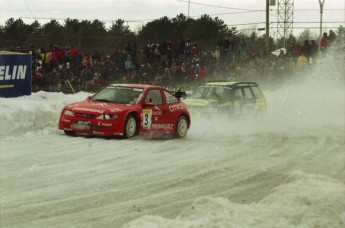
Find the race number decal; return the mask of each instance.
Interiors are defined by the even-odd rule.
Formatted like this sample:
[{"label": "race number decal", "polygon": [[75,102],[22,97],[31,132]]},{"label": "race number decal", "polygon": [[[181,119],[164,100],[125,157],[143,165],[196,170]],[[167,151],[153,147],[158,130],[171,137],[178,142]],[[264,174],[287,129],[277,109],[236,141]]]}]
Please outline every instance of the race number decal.
[{"label": "race number decal", "polygon": [[146,129],[151,129],[152,119],[152,110],[150,109],[143,109],[143,128]]}]

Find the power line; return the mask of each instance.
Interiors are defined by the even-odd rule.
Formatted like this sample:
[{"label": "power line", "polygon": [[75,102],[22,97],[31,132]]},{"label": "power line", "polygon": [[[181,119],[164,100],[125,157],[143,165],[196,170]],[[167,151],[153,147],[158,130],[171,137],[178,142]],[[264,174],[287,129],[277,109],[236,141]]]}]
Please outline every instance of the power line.
[{"label": "power line", "polygon": [[263,12],[266,10],[256,10],[252,9],[236,8],[223,6],[215,5],[200,3],[194,2],[183,0],[175,0],[181,2],[188,3],[196,5],[200,5],[205,6],[216,8],[228,9],[235,10],[240,10],[255,11],[263,11]]},{"label": "power line", "polygon": [[[66,18],[56,18],[38,17],[19,17],[22,19],[33,19],[48,20],[52,20],[63,21],[68,19]],[[236,24],[226,25],[229,26],[240,26],[245,25],[262,24],[266,22],[250,22],[248,23],[240,24]],[[157,19],[143,19],[141,20],[135,20],[123,21],[127,23],[134,22],[141,22],[155,20]],[[343,21],[330,21],[326,22],[322,22],[324,23],[333,24],[331,23],[335,24],[339,23],[340,24],[345,22]],[[309,22],[311,21],[306,22],[298,21],[300,22],[295,22],[293,23],[310,24],[315,24],[320,22]],[[108,23],[118,21],[116,20],[97,20],[99,21]],[[87,19],[76,19],[70,18],[71,19],[80,21],[87,20],[90,21]],[[278,23],[276,22],[270,22],[270,24],[274,23]],[[196,17],[198,16],[194,16],[192,17]],[[220,13],[219,15],[221,15]]]},{"label": "power line", "polygon": [[[248,9],[242,8],[236,8],[224,6],[215,5],[202,3],[193,2],[185,0],[176,0],[176,1],[193,4],[196,5],[200,5],[209,7],[225,9],[238,10],[244,10],[252,12],[265,12],[265,10]],[[321,9],[293,9],[296,11],[318,11]],[[345,11],[345,9],[324,9],[324,11]],[[271,11],[276,9],[270,9]]]},{"label": "power line", "polygon": [[[237,29],[237,31],[255,31],[257,30],[262,31],[260,30],[264,31],[266,29],[262,28],[264,29],[256,28],[243,28],[241,29]],[[310,27],[301,27],[303,26],[295,27],[294,25],[294,29],[319,29],[319,26],[315,27],[316,26]],[[331,29],[336,29],[339,27],[331,26],[326,26],[326,28]],[[277,27],[268,27],[271,29],[277,29]]]},{"label": "power line", "polygon": [[[248,25],[259,24],[263,24],[266,22],[254,22],[252,23],[238,24],[226,25],[229,26],[239,26]],[[315,24],[320,22],[295,22],[293,23],[302,24]],[[340,24],[344,22],[324,22],[322,23],[335,24],[339,23]],[[275,24],[278,22],[272,22],[274,21],[270,22],[270,24]]]},{"label": "power line", "polygon": [[[207,14],[210,16],[214,16],[229,15],[236,14],[249,13],[253,13],[254,11],[250,10],[247,11],[235,12],[222,13],[214,14]],[[195,16],[193,17],[197,17],[199,16]],[[259,12],[257,11],[255,11],[255,12]]]},{"label": "power line", "polygon": [[[319,22],[293,22],[296,23],[303,23],[307,24],[312,23],[321,23]],[[341,23],[339,24],[344,23],[345,23],[344,21],[340,22],[336,22],[338,21],[334,22],[322,22],[325,23]]]},{"label": "power line", "polygon": [[[320,11],[320,9],[293,9],[296,11]],[[345,9],[322,9],[325,11],[345,11]]]}]

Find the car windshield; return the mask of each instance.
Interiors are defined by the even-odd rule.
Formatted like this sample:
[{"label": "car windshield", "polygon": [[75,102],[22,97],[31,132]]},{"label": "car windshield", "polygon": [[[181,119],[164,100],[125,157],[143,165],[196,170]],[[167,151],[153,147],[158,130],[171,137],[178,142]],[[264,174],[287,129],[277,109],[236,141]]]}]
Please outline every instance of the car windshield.
[{"label": "car windshield", "polygon": [[228,99],[228,96],[229,98],[231,92],[231,88],[227,87],[217,86],[199,86],[190,96],[190,98],[197,99],[206,99],[221,100]]},{"label": "car windshield", "polygon": [[137,104],[139,100],[140,95],[142,94],[144,90],[139,88],[123,87],[119,86],[116,86],[112,87],[108,87],[104,89],[92,97],[91,101],[96,101],[109,102],[123,104]]}]

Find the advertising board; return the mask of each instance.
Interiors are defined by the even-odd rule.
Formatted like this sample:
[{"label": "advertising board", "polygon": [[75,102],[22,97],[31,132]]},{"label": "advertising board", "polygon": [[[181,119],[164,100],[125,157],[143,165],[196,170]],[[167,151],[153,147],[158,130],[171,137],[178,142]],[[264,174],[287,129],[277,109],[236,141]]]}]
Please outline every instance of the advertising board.
[{"label": "advertising board", "polygon": [[32,86],[31,71],[31,54],[20,53],[12,52],[0,52],[0,97],[16,97],[26,95],[31,95]]}]

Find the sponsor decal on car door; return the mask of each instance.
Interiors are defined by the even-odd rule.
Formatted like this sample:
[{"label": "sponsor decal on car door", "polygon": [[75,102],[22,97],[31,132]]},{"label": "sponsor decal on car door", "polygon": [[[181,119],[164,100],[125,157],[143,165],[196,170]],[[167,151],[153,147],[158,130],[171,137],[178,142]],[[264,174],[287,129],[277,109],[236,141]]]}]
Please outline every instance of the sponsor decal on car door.
[{"label": "sponsor decal on car door", "polygon": [[144,100],[153,102],[154,106],[149,106],[144,109],[143,110],[143,129],[156,133],[163,133],[165,132],[173,129],[173,125],[171,115],[168,108],[167,104],[163,103],[163,99],[162,95],[161,90],[155,89],[153,89],[148,92],[146,99]]}]

